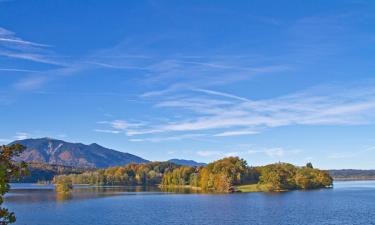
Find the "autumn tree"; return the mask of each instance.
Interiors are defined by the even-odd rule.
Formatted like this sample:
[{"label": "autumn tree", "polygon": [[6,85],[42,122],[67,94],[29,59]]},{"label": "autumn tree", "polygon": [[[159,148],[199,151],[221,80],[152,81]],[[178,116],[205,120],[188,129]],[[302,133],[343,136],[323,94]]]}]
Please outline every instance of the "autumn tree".
[{"label": "autumn tree", "polygon": [[314,189],[319,188],[328,187],[332,186],[333,179],[332,178],[327,172],[321,170],[315,169],[308,167],[304,167],[297,170],[295,178],[296,184],[299,189]]},{"label": "autumn tree", "polygon": [[70,194],[70,193],[73,188],[72,180],[69,176],[63,175],[55,182],[56,188],[56,192],[59,194],[66,194],[64,195]]},{"label": "autumn tree", "polygon": [[277,164],[272,164],[262,167],[261,170],[260,183],[264,185],[271,191],[276,191],[291,190],[296,188],[295,180],[295,176],[297,169],[294,165],[286,163],[275,163]]},{"label": "autumn tree", "polygon": [[1,207],[1,206],[4,201],[4,196],[10,189],[9,182],[13,179],[18,178],[27,174],[27,167],[24,162],[18,163],[13,161],[14,157],[19,156],[24,149],[24,145],[17,144],[10,146],[0,146],[0,225],[5,225],[16,222],[15,214],[7,209]]}]

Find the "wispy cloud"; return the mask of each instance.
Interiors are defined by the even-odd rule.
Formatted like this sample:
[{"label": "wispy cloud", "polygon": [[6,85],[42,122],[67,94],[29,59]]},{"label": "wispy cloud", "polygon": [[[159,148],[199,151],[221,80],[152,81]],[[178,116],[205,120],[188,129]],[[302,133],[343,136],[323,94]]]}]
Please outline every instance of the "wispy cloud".
[{"label": "wispy cloud", "polygon": [[14,85],[15,88],[21,90],[33,90],[39,87],[48,81],[48,77],[44,76],[29,76],[31,77],[24,78],[20,80],[16,83]]},{"label": "wispy cloud", "polygon": [[251,135],[257,134],[259,133],[258,131],[248,130],[237,130],[233,131],[227,131],[220,133],[218,133],[212,136],[221,137],[227,137],[234,136]]},{"label": "wispy cloud", "polygon": [[49,48],[51,46],[26,40],[19,37],[13,32],[4,28],[0,27],[0,56],[4,56],[9,58],[13,58],[26,60],[41,63],[57,65],[64,65],[63,63],[58,61],[54,59],[53,55]]},{"label": "wispy cloud", "polygon": [[272,158],[281,158],[288,155],[293,155],[298,154],[302,152],[302,150],[298,149],[287,149],[280,147],[272,147],[270,148],[256,148],[258,149],[253,148],[249,150],[244,152],[243,154],[249,154],[247,155],[258,154],[264,154]]},{"label": "wispy cloud", "polygon": [[0,49],[0,56],[5,56],[10,58],[14,58],[32,61],[42,63],[55,65],[60,66],[65,66],[66,64],[62,62],[56,60],[49,56],[35,53],[19,52],[5,51],[1,51]]},{"label": "wispy cloud", "polygon": [[113,130],[99,129],[94,129],[95,132],[106,133],[114,134],[118,134],[121,133],[121,132],[117,130]]},{"label": "wispy cloud", "polygon": [[31,46],[45,47],[49,47],[48,45],[40,44],[32,42],[21,40],[23,39],[18,39],[4,38],[0,38],[0,42],[5,42],[15,44],[17,44]]},{"label": "wispy cloud", "polygon": [[98,124],[109,125],[111,129],[94,129],[94,131],[98,132],[107,133],[111,133],[115,134],[124,133],[129,136],[133,135],[132,134],[132,129],[139,128],[137,127],[141,127],[144,125],[141,123],[136,123],[130,122],[123,120],[114,120],[112,121],[101,121],[97,122]]},{"label": "wispy cloud", "polygon": [[263,147],[259,147],[257,148],[253,148],[249,150],[241,150],[233,151],[229,150],[225,151],[215,151],[211,150],[205,151],[197,151],[196,154],[203,157],[227,157],[231,156],[246,157],[256,154],[261,154],[266,156],[270,158],[278,158],[280,159],[284,157],[299,154],[303,151],[302,150],[296,149],[287,149],[280,147],[273,147],[267,148]]},{"label": "wispy cloud", "polygon": [[111,121],[102,121],[97,123],[107,124],[111,124],[110,125],[113,129],[120,130],[124,130],[135,127],[138,127],[142,125],[141,123],[132,123],[127,121],[121,120],[115,120]]},{"label": "wispy cloud", "polygon": [[[89,70],[105,69],[114,70],[125,70],[127,74],[133,78],[135,85],[141,85],[144,90],[142,97],[155,97],[184,89],[188,89],[195,87],[197,92],[205,93],[209,95],[218,95],[223,93],[215,93],[207,89],[209,86],[222,85],[237,81],[249,79],[256,75],[274,73],[285,71],[292,69],[291,65],[277,63],[268,61],[259,63],[259,58],[255,59],[253,55],[206,54],[198,56],[192,56],[181,54],[172,54],[162,53],[156,54],[148,53],[149,49],[141,44],[138,46],[131,45],[121,42],[113,47],[93,51],[88,54],[78,58],[63,57],[53,53],[50,49],[49,45],[34,42],[20,38],[15,33],[4,28],[0,29],[0,56],[8,57],[53,65],[61,68],[47,70],[42,72],[34,77],[26,78],[31,81],[22,80],[13,85],[19,89],[26,87],[25,90],[29,90],[39,88],[58,77],[70,75]],[[136,47],[141,49],[142,54],[131,54],[131,50]],[[39,82],[39,85],[31,85],[32,88],[28,88],[30,83],[37,84],[36,80],[41,80],[40,77],[46,77],[43,82]],[[155,87],[160,88],[160,90],[146,90]],[[226,96],[229,98],[236,98],[236,96]],[[237,96],[238,100],[245,100],[245,98],[240,98]]]},{"label": "wispy cloud", "polygon": [[65,67],[61,67],[54,69],[47,70],[34,73],[26,77],[21,78],[21,79],[16,81],[13,85],[14,88],[18,90],[25,91],[36,90],[40,88],[44,85],[53,80],[64,77],[74,75],[72,74],[78,73],[87,69],[84,65],[78,64],[72,64],[70,65]]},{"label": "wispy cloud", "polygon": [[[242,103],[234,102],[230,105],[210,105],[212,115],[208,116],[198,117],[195,120],[187,122],[177,122],[164,126],[168,130],[195,130],[237,127],[246,127],[250,128],[259,127],[274,127],[298,124],[305,125],[321,125],[340,124],[347,125],[372,123],[372,114],[375,110],[375,94],[373,90],[362,88],[355,88],[350,91],[335,93],[336,89],[331,93],[315,93],[307,91],[267,100],[247,101]],[[199,107],[199,104],[195,104],[194,112],[208,113],[206,107]],[[184,102],[189,101],[189,99],[180,99],[181,106],[174,105],[174,107],[186,108],[188,110],[192,109],[188,106],[183,106]],[[207,100],[202,99],[202,106]],[[164,104],[158,103],[159,106]],[[171,107],[171,103],[167,106]]]},{"label": "wispy cloud", "polygon": [[30,134],[25,132],[20,132],[16,133],[15,139],[19,140],[26,139],[30,137]]},{"label": "wispy cloud", "polygon": [[285,150],[282,148],[269,148],[271,149],[267,149],[264,151],[268,156],[273,157],[281,157],[285,155]]},{"label": "wispy cloud", "polygon": [[203,89],[194,89],[192,90],[196,91],[212,95],[215,95],[229,98],[236,99],[242,101],[249,101],[249,99],[242,97],[231,94],[226,93],[222,92],[215,91],[211,90]]},{"label": "wispy cloud", "polygon": [[51,47],[48,45],[42,44],[24,40],[16,36],[15,33],[4,28],[0,27],[0,42],[2,42],[14,44],[28,46],[47,47]]},{"label": "wispy cloud", "polygon": [[192,91],[184,91],[182,95],[173,93],[155,103],[156,107],[177,109],[189,119],[169,119],[169,122],[163,123],[155,121],[147,121],[139,127],[132,127],[131,131],[132,135],[151,134],[158,134],[169,132],[188,132],[192,133],[204,131],[209,131],[213,136],[218,137],[242,135],[249,135],[272,128],[277,127],[296,125],[349,125],[372,124],[375,120],[375,92],[372,84],[366,86],[338,87],[330,86],[313,88],[300,92],[269,99],[252,100],[229,93],[214,90]]},{"label": "wispy cloud", "polygon": [[149,70],[147,68],[134,66],[128,65],[118,65],[106,63],[100,62],[94,62],[88,61],[90,62],[86,62],[86,63],[94,65],[101,67],[112,69],[130,70],[138,70],[145,71]]},{"label": "wispy cloud", "polygon": [[247,80],[255,76],[255,75],[280,72],[289,70],[293,67],[289,65],[272,65],[260,66],[256,65],[252,66],[247,66],[254,64],[251,57],[244,57],[239,59],[229,55],[227,59],[212,57],[204,57],[197,59],[194,62],[169,56],[170,58],[163,59],[154,62],[150,65],[145,65],[149,70],[149,76],[144,78],[142,82],[153,83],[160,83],[167,84],[170,86],[176,83],[182,83],[188,86],[197,86],[204,87],[218,85],[222,85],[243,80]]},{"label": "wispy cloud", "polygon": [[194,139],[200,137],[207,136],[204,134],[184,134],[182,135],[169,136],[159,137],[140,138],[132,138],[128,140],[131,142],[157,142],[174,141],[178,141],[188,139]]},{"label": "wispy cloud", "polygon": [[196,154],[203,157],[207,157],[218,156],[222,155],[222,152],[218,151],[213,151],[208,150],[204,151],[197,151]]},{"label": "wispy cloud", "polygon": [[348,158],[348,159],[357,157],[365,153],[372,152],[370,151],[375,151],[375,147],[365,147],[367,148],[358,151],[346,152],[336,152],[329,155],[328,158],[335,159],[343,159]]},{"label": "wispy cloud", "polygon": [[10,68],[0,68],[0,71],[14,72],[18,72],[33,73],[39,72],[41,71],[31,70],[26,69]]}]

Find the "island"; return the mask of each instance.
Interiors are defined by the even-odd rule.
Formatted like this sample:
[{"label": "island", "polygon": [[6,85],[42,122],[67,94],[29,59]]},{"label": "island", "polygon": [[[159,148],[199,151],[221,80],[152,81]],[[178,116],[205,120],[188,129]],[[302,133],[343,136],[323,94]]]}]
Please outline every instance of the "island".
[{"label": "island", "polygon": [[189,188],[204,192],[230,193],[237,192],[280,192],[294,190],[306,190],[332,187],[333,180],[327,171],[320,170],[313,167],[311,163],[308,163],[304,166],[299,167],[288,163],[281,162],[268,165],[255,167],[249,166],[245,160],[238,157],[228,157],[213,162],[203,166],[183,166],[175,164],[171,162],[152,162],[136,164],[134,163],[118,167],[112,167],[105,169],[92,170],[77,174],[58,175],[53,178],[53,182],[60,185],[66,182],[76,185],[95,185],[99,186],[108,185],[116,185],[133,186],[137,185],[146,186],[158,186],[162,189],[175,188]]}]

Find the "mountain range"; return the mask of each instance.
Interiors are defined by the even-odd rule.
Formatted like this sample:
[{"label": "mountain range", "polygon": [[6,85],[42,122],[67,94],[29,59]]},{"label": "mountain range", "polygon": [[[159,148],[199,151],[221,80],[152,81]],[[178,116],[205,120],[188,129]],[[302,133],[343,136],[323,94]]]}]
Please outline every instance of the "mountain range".
[{"label": "mountain range", "polygon": [[[95,143],[88,145],[80,143],[72,143],[60,140],[49,138],[39,138],[35,139],[16,140],[8,145],[16,144],[20,144],[26,147],[25,151],[15,160],[28,162],[31,173],[31,175],[23,179],[23,182],[33,182],[51,180],[53,176],[61,174],[78,173],[97,168],[105,168],[113,166],[123,166],[132,163],[146,163],[150,161],[129,153],[126,153],[103,147]],[[375,179],[375,170],[330,170],[328,171],[334,179],[340,180]],[[197,162],[192,160],[178,159],[170,159],[169,162],[179,165],[188,166],[204,166],[207,164]]]},{"label": "mountain range", "polygon": [[106,148],[95,143],[88,145],[80,143],[71,143],[60,140],[49,138],[40,138],[36,139],[30,139],[18,140],[11,143],[8,145],[16,144],[20,144],[26,147],[25,151],[15,160],[21,160],[27,162],[41,163],[59,165],[78,167],[88,167],[105,168],[107,167],[125,165],[131,163],[144,163],[149,161],[135,155]]},{"label": "mountain range", "polygon": [[[113,166],[122,166],[131,163],[145,163],[150,161],[132,154],[106,148],[95,143],[87,145],[80,143],[72,143],[51,138],[37,138],[35,139],[30,139],[18,140],[11,143],[8,145],[16,144],[20,144],[26,147],[25,151],[15,160],[21,161],[46,164],[57,165],[86,168],[105,168]],[[172,159],[167,161],[180,165],[193,166],[199,166],[206,165],[203,163],[199,163],[192,160],[176,159]]]}]

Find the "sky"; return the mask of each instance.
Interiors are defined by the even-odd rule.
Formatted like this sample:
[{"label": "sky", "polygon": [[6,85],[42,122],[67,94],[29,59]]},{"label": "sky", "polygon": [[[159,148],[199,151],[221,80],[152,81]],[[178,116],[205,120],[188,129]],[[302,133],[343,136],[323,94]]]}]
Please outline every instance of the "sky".
[{"label": "sky", "polygon": [[324,169],[346,168],[375,169],[375,13],[375,2],[370,0],[258,1],[223,1],[217,0],[193,1],[114,1],[37,0],[33,1],[0,0],[0,144],[6,144],[16,139],[48,137],[87,144],[97,143],[106,147],[134,154],[150,160],[163,160],[179,158],[208,162],[229,156],[240,156],[253,166],[282,161],[302,165],[307,162]]}]

